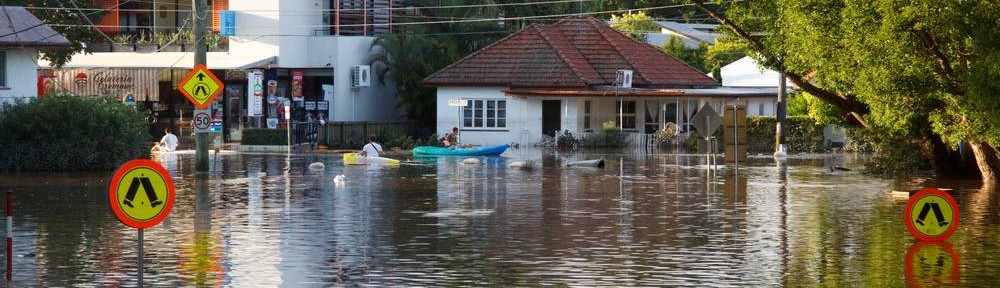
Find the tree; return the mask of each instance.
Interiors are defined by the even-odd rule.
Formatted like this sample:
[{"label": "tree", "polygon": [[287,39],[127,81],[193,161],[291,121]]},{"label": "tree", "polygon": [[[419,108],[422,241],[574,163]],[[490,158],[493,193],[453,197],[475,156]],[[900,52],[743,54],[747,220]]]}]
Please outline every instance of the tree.
[{"label": "tree", "polygon": [[414,35],[386,35],[380,37],[373,42],[372,49],[378,51],[367,60],[374,67],[380,83],[385,83],[387,79],[393,80],[397,87],[397,94],[401,99],[396,109],[405,109],[409,118],[424,123],[434,123],[436,119],[436,98],[435,89],[423,85],[424,78],[441,69],[458,59],[455,46],[448,43],[444,43],[430,37]]},{"label": "tree", "polygon": [[[27,7],[32,14],[68,39],[71,44],[69,48],[63,49],[42,49],[42,59],[49,60],[54,66],[60,67],[71,60],[73,55],[78,53],[89,52],[85,45],[94,41],[98,31],[92,27],[90,23],[96,23],[104,15],[104,11],[89,9],[95,7],[90,0],[63,0],[59,1],[43,0],[8,0],[5,5],[22,6]],[[34,8],[53,8],[51,9],[32,9]]]},{"label": "tree", "polygon": [[672,35],[663,45],[661,48],[665,53],[670,55],[703,72],[707,72],[709,71],[706,65],[706,54],[709,46],[704,42],[700,42],[698,48],[690,48],[686,47],[682,39]]},{"label": "tree", "polygon": [[645,33],[660,31],[660,27],[654,23],[652,18],[643,11],[639,11],[634,13],[630,12],[620,15],[612,15],[611,20],[611,27],[626,34],[630,37],[638,41],[643,42],[647,41]]},{"label": "tree", "polygon": [[1000,145],[1000,117],[992,107],[1000,106],[1000,84],[988,80],[1000,77],[1000,70],[995,63],[1000,57],[1000,30],[994,28],[1000,19],[1000,4],[989,1],[920,1],[874,0],[868,1],[812,0],[803,1],[769,0],[770,1],[726,2],[727,15],[723,15],[703,1],[692,1],[695,5],[720,22],[728,34],[745,42],[751,55],[766,67],[785,73],[794,84],[841,111],[845,123],[883,133],[908,136],[919,140],[939,175],[945,176],[951,171],[962,171],[953,167],[958,161],[954,148],[964,142],[971,145],[983,180],[989,182],[996,181],[1000,175],[1000,161],[993,146]]}]

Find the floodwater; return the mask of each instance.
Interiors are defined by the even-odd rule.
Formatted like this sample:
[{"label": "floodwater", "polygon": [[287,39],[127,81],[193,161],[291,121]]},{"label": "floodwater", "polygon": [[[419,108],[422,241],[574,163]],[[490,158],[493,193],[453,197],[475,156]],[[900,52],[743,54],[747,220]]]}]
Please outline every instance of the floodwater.
[{"label": "floodwater", "polygon": [[[536,160],[535,170],[507,169],[505,158],[483,158],[480,166],[461,165],[459,158],[420,159],[426,164],[395,167],[343,166],[338,155],[301,155],[227,154],[213,161],[213,173],[197,176],[192,155],[176,155],[158,159],[175,176],[177,196],[172,213],[162,224],[144,231],[144,284],[161,287],[506,286],[860,286],[891,287],[918,285],[994,286],[1000,278],[1000,196],[973,183],[938,183],[956,189],[961,209],[960,229],[944,244],[918,244],[902,222],[905,202],[890,198],[891,189],[916,189],[922,180],[892,181],[860,174],[862,160],[851,156],[777,163],[770,159],[753,160],[738,169],[707,170],[704,156],[623,153],[557,154],[524,149],[506,154]],[[106,200],[110,173],[55,174],[0,175],[0,191],[14,190],[14,260],[11,287],[136,287],[137,231],[117,221]],[[605,168],[559,168],[564,161],[601,157],[608,161]],[[325,171],[308,170],[311,162],[325,162]],[[831,172],[831,164],[858,169]]]}]

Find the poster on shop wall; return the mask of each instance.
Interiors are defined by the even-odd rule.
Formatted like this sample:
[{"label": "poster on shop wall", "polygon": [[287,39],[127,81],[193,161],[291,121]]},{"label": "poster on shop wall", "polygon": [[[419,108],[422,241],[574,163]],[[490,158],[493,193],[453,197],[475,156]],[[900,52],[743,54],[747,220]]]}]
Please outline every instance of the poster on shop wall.
[{"label": "poster on shop wall", "polygon": [[273,129],[278,128],[279,118],[282,115],[279,115],[283,109],[277,96],[277,88],[278,82],[275,80],[269,80],[267,83],[268,105],[268,117],[267,122],[268,128]]},{"label": "poster on shop wall", "polygon": [[303,71],[292,71],[292,88],[291,95],[293,101],[304,101],[303,92],[303,78],[304,74]]},{"label": "poster on shop wall", "polygon": [[261,70],[252,70],[248,78],[248,88],[250,103],[250,116],[255,117],[263,116],[263,96],[264,92],[263,73]]}]

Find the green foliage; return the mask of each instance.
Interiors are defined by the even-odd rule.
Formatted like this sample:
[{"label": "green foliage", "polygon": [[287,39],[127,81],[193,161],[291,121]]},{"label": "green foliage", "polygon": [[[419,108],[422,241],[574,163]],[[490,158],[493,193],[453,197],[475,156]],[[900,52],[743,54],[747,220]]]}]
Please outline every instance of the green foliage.
[{"label": "green foliage", "polygon": [[379,141],[382,146],[386,148],[398,147],[404,150],[409,150],[417,146],[436,146],[440,144],[436,134],[433,134],[427,137],[422,138],[416,137],[398,129],[387,129],[376,135],[377,141]]},{"label": "green foliage", "polygon": [[423,79],[442,68],[455,61],[458,57],[454,44],[444,42],[430,37],[399,35],[384,35],[375,40],[372,49],[378,51],[369,58],[369,63],[374,66],[380,83],[385,84],[388,78],[395,82],[400,101],[396,109],[404,109],[410,119],[424,123],[434,123],[436,119],[436,96],[434,87],[427,87],[423,85]]},{"label": "green foliage", "polygon": [[242,136],[241,145],[287,145],[287,130],[256,128],[251,128],[242,130]]},{"label": "green foliage", "polygon": [[666,54],[670,55],[703,72],[709,72],[708,68],[706,64],[706,54],[708,50],[708,45],[703,42],[700,43],[698,48],[694,49],[686,47],[682,39],[672,35],[663,45],[661,48]]},{"label": "green foliage", "polygon": [[629,12],[619,15],[612,15],[611,20],[612,24],[611,25],[612,28],[626,34],[630,37],[641,42],[645,42],[646,38],[645,33],[652,32],[656,32],[660,31],[660,27],[654,23],[652,18],[643,11],[638,11],[637,13]]},{"label": "green foliage", "polygon": [[148,157],[151,144],[143,114],[133,106],[128,106],[113,98],[87,97],[64,95],[51,95],[43,99],[4,105],[0,117],[0,149],[0,170],[17,171],[55,171],[110,170],[131,159]]},{"label": "green foliage", "polygon": [[[995,107],[1000,106],[1000,82],[995,81],[1000,75],[1000,66],[995,65],[1000,58],[1000,29],[996,29],[996,23],[1000,23],[1000,1],[913,1],[879,0],[866,1],[814,0],[798,1],[769,0],[725,3],[730,20],[759,39],[764,47],[750,54],[766,67],[809,76],[810,82],[836,96],[823,96],[827,100],[853,94],[863,105],[865,111],[838,111],[840,115],[850,112],[865,113],[864,118],[876,134],[922,136],[919,132],[929,127],[953,147],[963,139],[984,141],[992,145],[1000,145],[1000,118]],[[898,139],[894,136],[879,139]]]},{"label": "green foliage", "polygon": [[[98,22],[105,12],[95,8],[90,0],[62,0],[58,1],[44,0],[13,0],[7,1],[2,5],[11,6],[38,7],[63,8],[65,9],[28,9],[31,13],[70,41],[71,45],[68,49],[42,49],[42,59],[50,61],[53,65],[60,67],[71,60],[74,54],[85,52],[85,43],[95,42],[94,40],[104,38],[96,30],[91,28],[84,16],[94,23]],[[85,14],[75,9],[74,4],[78,6]]]},{"label": "green foliage", "polygon": [[[823,129],[825,125],[818,123],[809,117],[799,116],[786,117],[785,137],[786,143],[793,154],[802,152],[809,153],[822,152],[825,148],[823,133]],[[748,152],[753,153],[771,153],[775,151],[775,134],[777,119],[774,117],[749,117],[747,135]]]},{"label": "green foliage", "polygon": [[806,92],[789,95],[788,106],[788,116],[806,116],[821,124],[831,124],[844,125],[844,120],[837,109],[831,105],[824,102],[818,98]]},{"label": "green foliage", "polygon": [[604,122],[601,130],[584,137],[580,142],[581,147],[596,147],[617,148],[626,146],[629,142],[626,133],[621,130],[614,121]]},{"label": "green foliage", "polygon": [[866,153],[870,153],[871,157],[865,164],[866,172],[884,176],[900,176],[911,175],[921,170],[929,169],[930,163],[927,156],[913,151],[921,151],[920,144],[912,137],[904,134],[879,132],[872,130],[854,128],[847,130],[848,142],[845,149]]}]

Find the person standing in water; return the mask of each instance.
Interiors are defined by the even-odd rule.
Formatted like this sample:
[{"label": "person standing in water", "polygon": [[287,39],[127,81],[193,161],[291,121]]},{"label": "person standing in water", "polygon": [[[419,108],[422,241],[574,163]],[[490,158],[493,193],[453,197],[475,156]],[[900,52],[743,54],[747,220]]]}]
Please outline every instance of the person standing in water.
[{"label": "person standing in water", "polygon": [[157,152],[157,151],[164,152],[171,152],[175,151],[175,150],[178,145],[178,138],[173,134],[171,132],[169,127],[164,129],[165,134],[160,141],[155,144],[150,151]]}]

